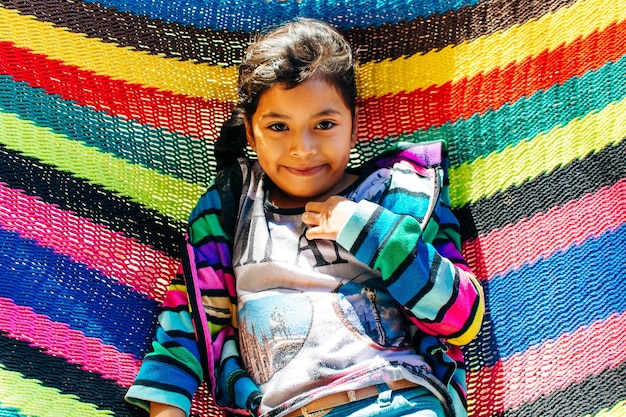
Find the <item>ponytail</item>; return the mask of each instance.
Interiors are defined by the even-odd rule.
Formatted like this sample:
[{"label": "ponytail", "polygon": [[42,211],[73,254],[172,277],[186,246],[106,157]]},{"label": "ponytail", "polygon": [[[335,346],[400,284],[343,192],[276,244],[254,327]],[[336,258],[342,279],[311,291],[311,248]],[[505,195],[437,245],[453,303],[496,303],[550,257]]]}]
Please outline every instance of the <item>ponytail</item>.
[{"label": "ponytail", "polygon": [[247,141],[244,120],[244,112],[239,108],[235,108],[230,117],[223,125],[220,130],[218,138],[215,145],[214,153],[214,157],[217,163],[217,170],[220,171],[240,157],[247,157],[246,149],[247,145]]}]

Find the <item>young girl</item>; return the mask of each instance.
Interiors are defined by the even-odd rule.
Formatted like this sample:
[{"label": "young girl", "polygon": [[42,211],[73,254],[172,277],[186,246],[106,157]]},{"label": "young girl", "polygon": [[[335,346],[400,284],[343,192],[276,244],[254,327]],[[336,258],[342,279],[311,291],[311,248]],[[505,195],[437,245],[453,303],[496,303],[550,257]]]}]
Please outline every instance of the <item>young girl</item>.
[{"label": "young girl", "polygon": [[[459,346],[468,343],[479,331],[484,308],[480,285],[461,256],[458,223],[450,211],[447,186],[445,150],[442,143],[402,145],[354,170],[345,169],[357,139],[354,64],[351,51],[345,39],[328,25],[303,18],[268,33],[249,48],[239,71],[239,105],[223,129],[215,151],[221,172],[190,216],[186,249],[181,268],[168,293],[151,352],[147,355],[126,399],[161,416],[188,415],[193,394],[202,380],[208,381],[217,404],[230,412],[268,416],[465,416],[464,366]],[[246,145],[256,152],[257,159],[246,158]]]}]

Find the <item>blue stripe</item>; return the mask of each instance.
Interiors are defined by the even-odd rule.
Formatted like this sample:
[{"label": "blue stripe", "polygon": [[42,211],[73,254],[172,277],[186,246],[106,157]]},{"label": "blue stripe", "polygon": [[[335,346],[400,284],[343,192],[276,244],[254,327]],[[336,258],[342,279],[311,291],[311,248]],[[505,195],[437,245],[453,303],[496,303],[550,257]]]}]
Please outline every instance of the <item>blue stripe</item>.
[{"label": "blue stripe", "polygon": [[164,1],[151,0],[142,2],[129,2],[125,0],[85,0],[89,2],[97,2],[105,7],[112,8],[155,19],[207,28],[249,32],[258,31],[297,17],[310,17],[329,22],[342,29],[374,26],[438,14],[477,4],[479,0],[424,0],[420,1],[406,0],[288,0],[210,0]]},{"label": "blue stripe", "polygon": [[[427,246],[421,245],[417,251],[417,257],[408,271],[404,270],[400,278],[389,286],[389,291],[399,303],[406,306],[418,294],[423,291],[425,286],[431,284],[430,280],[432,272],[431,267],[436,254],[435,250],[430,250]],[[442,305],[442,301],[438,296],[440,291],[447,296],[451,293],[450,288],[442,287],[442,282],[438,279],[442,271],[436,270],[437,275],[434,279],[433,285],[426,294],[422,294],[423,298],[417,301],[410,309],[420,318],[430,320],[435,320]]]},{"label": "blue stripe", "polygon": [[573,246],[564,252],[559,252],[532,265],[525,265],[518,270],[494,277],[484,285],[488,313],[481,335],[471,344],[482,353],[488,365],[540,345],[600,320],[605,320],[612,315],[626,313],[626,298],[623,293],[626,286],[626,265],[623,254],[626,243],[626,223],[613,232],[606,233],[579,246]]},{"label": "blue stripe", "polygon": [[95,337],[123,352],[134,354],[137,358],[141,358],[152,340],[158,303],[105,276],[47,248],[41,247],[29,240],[20,238],[17,234],[0,229],[0,276],[2,280],[0,287],[0,297],[12,299],[17,305],[28,306],[37,313],[45,315],[54,321],[67,323],[72,329],[83,332],[86,336]]},{"label": "blue stripe", "polygon": [[134,122],[96,110],[78,105],[74,102],[65,100],[58,95],[48,94],[42,89],[29,87],[27,83],[14,81],[10,76],[0,74],[0,108],[32,121],[40,126],[48,128],[73,140],[80,141],[90,146],[96,147],[115,156],[159,171],[163,173],[195,183],[207,184],[211,179],[210,166],[206,162],[207,156],[212,155],[212,142],[208,140],[196,140],[186,136]]},{"label": "blue stripe", "polygon": [[[370,215],[361,231],[359,237],[364,239],[355,254],[356,257],[363,262],[371,265],[375,261],[374,256],[377,256],[381,243],[384,239],[393,229],[398,218],[395,214],[387,210],[378,210],[375,212],[363,210],[363,212]],[[374,207],[373,203],[368,203],[366,209]],[[361,210],[357,210],[357,214],[361,214]]]},{"label": "blue stripe", "polygon": [[22,417],[24,416],[18,412],[20,411],[14,408],[4,408],[0,403],[0,417]]}]

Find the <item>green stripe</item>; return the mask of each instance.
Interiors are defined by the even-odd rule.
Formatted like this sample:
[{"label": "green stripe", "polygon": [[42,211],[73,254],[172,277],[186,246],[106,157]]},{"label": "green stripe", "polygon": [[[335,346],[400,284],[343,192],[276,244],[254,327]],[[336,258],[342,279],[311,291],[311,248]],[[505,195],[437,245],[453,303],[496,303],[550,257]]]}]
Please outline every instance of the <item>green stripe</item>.
[{"label": "green stripe", "polygon": [[0,403],[4,407],[17,409],[22,416],[55,417],[62,416],[67,417],[112,416],[113,412],[109,410],[100,410],[93,404],[78,401],[74,395],[67,395],[60,393],[57,389],[43,386],[37,380],[27,379],[17,372],[9,371],[0,363]]},{"label": "green stripe", "polygon": [[626,57],[614,62],[608,63],[596,71],[589,71],[580,77],[573,77],[561,85],[556,85],[546,90],[539,91],[529,97],[524,97],[511,104],[473,116],[468,119],[445,124],[439,127],[399,136],[400,140],[415,142],[438,140],[446,140],[450,150],[450,161],[452,165],[460,165],[488,155],[493,152],[499,152],[544,132],[549,131],[558,126],[563,126],[577,118],[601,109],[613,102],[620,101],[626,97]]},{"label": "green stripe", "polygon": [[219,236],[223,236],[219,216],[214,213],[204,215],[190,223],[189,228],[189,239],[191,244],[196,244],[204,239],[208,236],[218,237]]},{"label": "green stripe", "polygon": [[46,164],[55,166],[62,170],[101,186],[108,190],[116,192],[172,218],[175,221],[186,221],[187,216],[206,187],[198,184],[191,184],[179,179],[164,175],[152,169],[125,161],[76,141],[71,140],[64,136],[20,118],[16,114],[0,113],[0,142],[8,148],[22,153],[27,156],[35,158]]},{"label": "green stripe", "polygon": [[493,195],[498,192],[535,178],[544,173],[548,173],[559,167],[620,142],[626,137],[626,98],[620,102],[611,104],[600,111],[572,121],[568,124],[499,152],[484,158],[479,158],[472,162],[463,164],[450,170],[450,195],[453,206],[458,207]]},{"label": "green stripe", "polygon": [[207,158],[213,154],[213,145],[212,141],[193,138],[135,122],[65,100],[58,95],[48,94],[42,89],[29,87],[26,83],[14,81],[10,76],[0,74],[0,107],[8,113],[14,113],[25,119],[31,120],[40,126],[47,127],[69,139],[80,141],[138,164],[157,169],[163,173],[193,182],[209,183],[212,175]]}]

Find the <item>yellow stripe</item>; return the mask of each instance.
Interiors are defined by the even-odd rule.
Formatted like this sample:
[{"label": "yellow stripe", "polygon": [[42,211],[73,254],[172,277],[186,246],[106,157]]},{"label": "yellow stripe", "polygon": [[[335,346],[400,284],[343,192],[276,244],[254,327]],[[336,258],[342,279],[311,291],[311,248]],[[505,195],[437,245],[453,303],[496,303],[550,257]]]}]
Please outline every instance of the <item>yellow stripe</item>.
[{"label": "yellow stripe", "polygon": [[380,63],[367,63],[358,68],[360,93],[364,97],[377,96],[404,91],[412,91],[476,76],[515,62],[520,62],[531,56],[536,56],[542,52],[554,49],[564,43],[571,43],[577,38],[587,36],[595,31],[604,29],[612,23],[626,19],[626,1],[602,0],[582,0],[570,6],[545,15],[537,20],[469,42],[430,52],[424,55],[416,55],[402,59],[384,61]]},{"label": "yellow stripe", "polygon": [[[572,5],[548,14],[536,20],[469,42],[420,55],[399,59],[361,65],[357,71],[361,97],[369,97],[420,89],[478,75],[507,65],[555,48],[564,43],[570,43],[579,37],[588,35],[626,17],[626,2],[610,0],[581,0]],[[141,85],[195,97],[214,98],[224,101],[236,101],[236,67],[219,67],[157,56],[84,36],[5,8],[0,8],[0,39],[11,41],[16,45],[95,73]]]},{"label": "yellow stripe", "polygon": [[461,335],[455,338],[446,339],[448,343],[459,346],[464,346],[470,343],[477,335],[481,329],[484,317],[485,304],[485,300],[483,288],[478,278],[473,275],[467,274],[479,294],[478,299],[479,304],[476,309],[478,313],[468,329]]},{"label": "yellow stripe", "polygon": [[176,221],[186,221],[188,215],[200,196],[206,189],[206,185],[191,184],[179,179],[167,176],[149,168],[129,163],[110,154],[102,152],[81,142],[70,140],[45,128],[38,126],[11,113],[0,113],[0,143],[27,156],[35,158],[46,164],[58,167],[60,170],[72,173],[78,177],[87,179],[89,182],[102,185],[106,189],[117,192],[131,199],[170,217]]},{"label": "yellow stripe", "polygon": [[25,378],[19,373],[8,370],[0,363],[0,405],[5,408],[14,408],[18,410],[20,415],[26,416],[51,417],[65,416],[69,417],[108,416],[115,415],[111,410],[99,410],[96,405],[79,401],[75,395],[62,394],[58,389],[42,386],[39,381]]},{"label": "yellow stripe", "polygon": [[[610,409],[605,409],[600,411],[593,416],[596,417],[626,417],[626,401],[621,401],[614,406]],[[592,416],[590,414],[585,416],[586,417]]]},{"label": "yellow stripe", "polygon": [[45,55],[49,58],[63,61],[67,65],[73,65],[88,71],[148,87],[152,87],[194,97],[213,97],[226,101],[236,100],[235,87],[237,67],[222,67],[196,63],[174,59],[168,59],[126,47],[121,47],[60,28],[54,26],[50,23],[39,21],[31,16],[20,15],[17,11],[0,7],[0,40],[12,41],[17,47],[30,49],[35,53]]},{"label": "yellow stripe", "polygon": [[500,152],[450,169],[450,194],[453,206],[459,207],[482,198],[491,196],[498,192],[532,179],[591,153],[597,152],[610,145],[618,143],[626,137],[626,99],[619,102],[613,103],[596,113],[592,113],[580,119],[576,119],[564,126],[553,130]]}]

